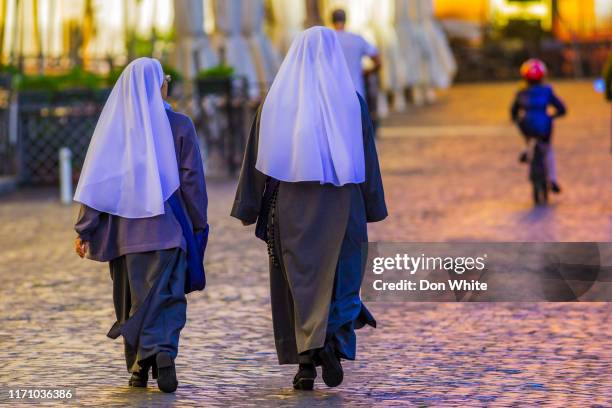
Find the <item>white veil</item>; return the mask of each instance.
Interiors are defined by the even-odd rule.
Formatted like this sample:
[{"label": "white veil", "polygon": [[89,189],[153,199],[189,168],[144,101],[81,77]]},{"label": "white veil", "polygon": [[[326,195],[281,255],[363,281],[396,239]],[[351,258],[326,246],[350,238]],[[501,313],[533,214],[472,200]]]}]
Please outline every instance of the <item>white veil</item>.
[{"label": "white veil", "polygon": [[365,181],[365,172],[360,103],[341,48],[334,31],[323,27],[313,27],[299,34],[294,40],[265,100],[261,115],[256,168],[264,174],[285,182],[318,181],[322,184],[329,183],[339,186],[349,183],[360,183]]},{"label": "white veil", "polygon": [[96,127],[88,150],[74,198],[75,200],[99,211],[127,218],[144,218],[164,214],[164,203],[180,185],[179,176],[171,127],[165,110],[160,90],[163,83],[163,70],[159,61],[149,58],[140,58],[135,60],[126,67],[114,87],[104,107]]}]

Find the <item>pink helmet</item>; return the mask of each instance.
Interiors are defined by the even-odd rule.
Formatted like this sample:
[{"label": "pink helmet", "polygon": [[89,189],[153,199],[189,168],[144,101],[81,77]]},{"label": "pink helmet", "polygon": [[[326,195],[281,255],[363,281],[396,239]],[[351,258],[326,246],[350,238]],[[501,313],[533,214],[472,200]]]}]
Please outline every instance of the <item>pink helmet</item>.
[{"label": "pink helmet", "polygon": [[526,61],[521,65],[520,72],[521,76],[525,79],[529,81],[539,81],[543,79],[547,72],[546,66],[544,62],[538,59],[533,58]]}]

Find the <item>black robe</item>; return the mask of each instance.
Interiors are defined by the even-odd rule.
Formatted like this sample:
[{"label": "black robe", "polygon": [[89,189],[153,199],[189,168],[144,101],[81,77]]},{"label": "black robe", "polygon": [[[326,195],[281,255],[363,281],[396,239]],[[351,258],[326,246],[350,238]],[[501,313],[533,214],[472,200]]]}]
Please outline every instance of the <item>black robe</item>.
[{"label": "black robe", "polygon": [[[270,260],[271,298],[275,341],[280,364],[296,363],[301,360],[297,355],[323,347],[326,341],[331,341],[342,358],[355,359],[356,340],[354,330],[368,324],[375,326],[375,321],[360,300],[359,292],[364,270],[362,264],[362,244],[367,243],[367,223],[383,220],[387,215],[383,187],[373,135],[372,125],[365,102],[360,98],[365,160],[366,180],[363,184],[347,184],[341,187],[315,182],[279,183],[273,206],[265,221],[272,226],[270,231],[274,238],[271,251],[276,256]],[[235,200],[231,215],[250,224],[255,223],[260,215],[267,177],[256,169],[259,134],[260,111],[255,119],[250,133]]]}]

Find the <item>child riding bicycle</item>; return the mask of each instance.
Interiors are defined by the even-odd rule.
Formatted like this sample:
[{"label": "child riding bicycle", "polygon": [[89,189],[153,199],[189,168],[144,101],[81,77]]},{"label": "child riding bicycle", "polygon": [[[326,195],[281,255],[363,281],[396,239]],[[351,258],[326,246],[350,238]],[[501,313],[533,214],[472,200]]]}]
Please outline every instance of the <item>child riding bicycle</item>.
[{"label": "child riding bicycle", "polygon": [[[561,189],[556,176],[556,167],[554,151],[552,145],[553,119],[566,115],[566,108],[564,104],[555,94],[551,85],[544,83],[547,70],[545,65],[540,59],[530,59],[523,63],[520,69],[521,75],[525,80],[525,86],[518,91],[511,108],[512,119],[518,126],[526,142],[526,148],[521,156],[522,161],[529,161],[530,152],[534,151],[534,144],[537,144],[544,157],[547,180],[553,193],[560,193]],[[549,113],[549,106],[554,107],[554,113]]]}]

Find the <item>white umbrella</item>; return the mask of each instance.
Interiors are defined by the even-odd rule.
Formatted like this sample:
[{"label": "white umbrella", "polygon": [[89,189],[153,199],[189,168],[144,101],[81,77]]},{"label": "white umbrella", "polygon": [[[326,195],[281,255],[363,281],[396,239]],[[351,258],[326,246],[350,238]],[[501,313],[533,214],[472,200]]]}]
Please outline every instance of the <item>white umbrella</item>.
[{"label": "white umbrella", "polygon": [[[402,111],[405,107],[403,92],[407,84],[407,68],[401,51],[397,32],[393,23],[395,15],[395,5],[393,0],[378,0],[375,6],[372,10],[372,19],[378,47],[382,62],[381,71],[381,89],[387,92],[392,92],[394,95],[393,101],[395,110]],[[385,103],[383,99],[386,95],[382,92],[378,101]]]},{"label": "white umbrella", "polygon": [[432,61],[433,65],[443,70],[443,72],[435,76],[440,82],[436,83],[436,87],[443,88],[450,86],[457,69],[456,62],[451,50],[445,34],[440,25],[434,16],[433,4],[431,0],[421,0],[422,6],[423,26],[433,50]]},{"label": "white umbrella", "polygon": [[395,0],[395,20],[396,30],[398,34],[398,40],[401,52],[406,64],[406,73],[407,85],[411,87],[426,85],[430,83],[429,73],[427,67],[427,55],[429,46],[427,43],[427,39],[420,25],[420,16],[418,10],[418,2],[421,0]]},{"label": "white umbrella", "polygon": [[396,11],[395,20],[400,47],[407,66],[407,82],[409,86],[419,86],[441,88],[445,88],[449,86],[456,69],[456,65],[445,36],[437,22],[434,20],[432,0],[395,0]]}]

